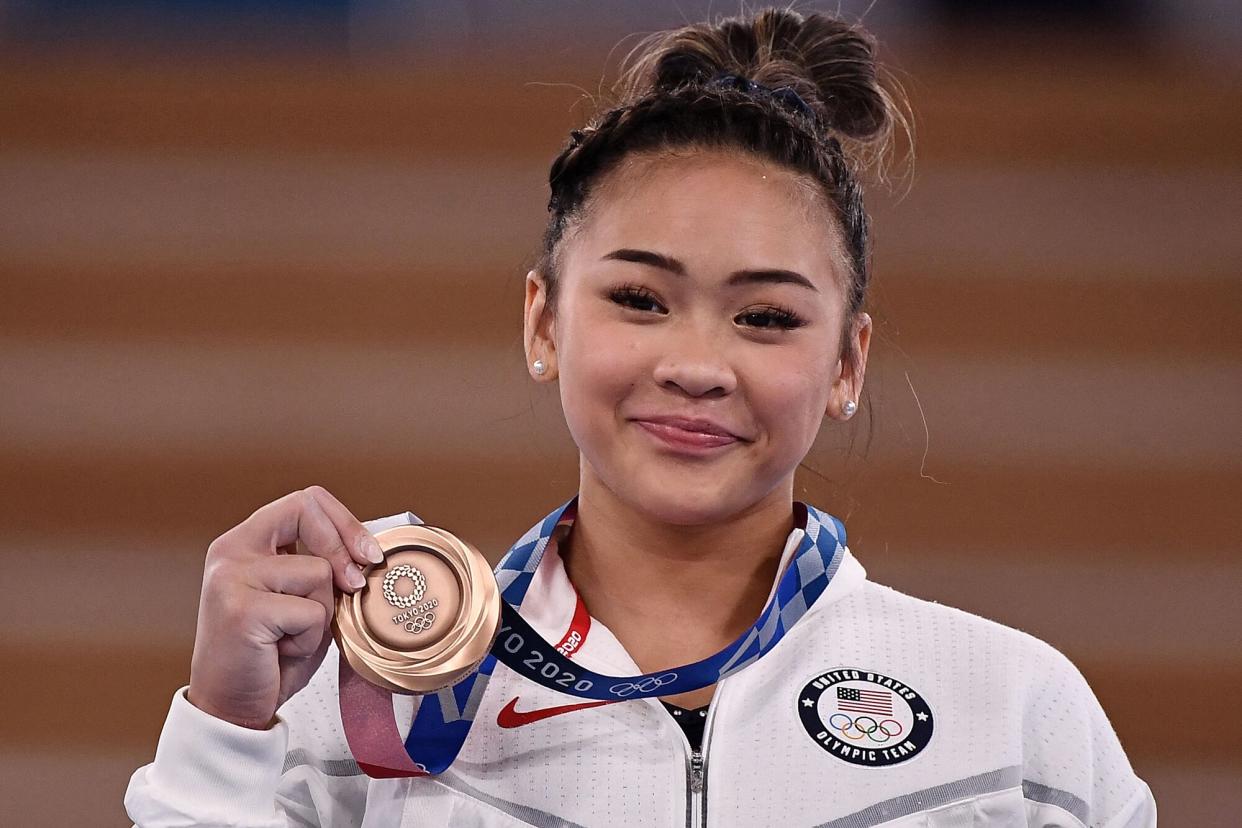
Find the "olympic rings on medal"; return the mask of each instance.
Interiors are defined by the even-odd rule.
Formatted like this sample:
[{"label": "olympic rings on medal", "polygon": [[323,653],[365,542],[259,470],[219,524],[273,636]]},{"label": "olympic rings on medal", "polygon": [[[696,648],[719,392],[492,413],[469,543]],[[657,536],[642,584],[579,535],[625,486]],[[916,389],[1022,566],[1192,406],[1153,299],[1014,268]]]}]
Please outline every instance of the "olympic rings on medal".
[{"label": "olympic rings on medal", "polygon": [[611,693],[623,698],[638,692],[646,693],[676,681],[679,676],[674,671],[655,677],[648,677],[636,682],[624,682],[616,684],[609,688]]},{"label": "olympic rings on medal", "polygon": [[434,624],[436,617],[435,612],[428,612],[404,623],[404,629],[408,632],[417,634],[430,629]]},{"label": "olympic rings on medal", "polygon": [[[870,716],[863,715],[853,718],[839,712],[830,717],[828,723],[830,727],[839,732],[846,738],[856,741],[865,738],[878,744],[882,744],[902,734],[905,729],[901,723],[894,719],[887,719],[879,721]],[[858,735],[852,735],[850,731],[854,731]]]},{"label": "olympic rings on medal", "polygon": [[[384,598],[393,606],[400,609],[408,609],[416,605],[422,598],[426,590],[426,580],[423,574],[416,568],[407,564],[403,564],[394,567],[385,575],[382,586]],[[408,578],[413,583],[413,590],[409,595],[403,596],[395,592],[395,584],[402,578]]]}]

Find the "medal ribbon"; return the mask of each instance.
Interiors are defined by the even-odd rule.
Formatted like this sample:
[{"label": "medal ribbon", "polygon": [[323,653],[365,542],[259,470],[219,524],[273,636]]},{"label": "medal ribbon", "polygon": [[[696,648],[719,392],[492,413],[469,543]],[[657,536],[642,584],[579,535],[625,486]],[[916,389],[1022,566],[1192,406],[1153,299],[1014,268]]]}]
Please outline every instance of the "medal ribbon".
[{"label": "medal ribbon", "polygon": [[465,741],[489,679],[498,661],[538,685],[581,698],[603,701],[619,701],[685,693],[712,685],[755,661],[771,650],[824,592],[839,567],[845,552],[846,531],[840,520],[805,503],[794,502],[795,520],[805,533],[774,594],[753,626],[720,652],[689,665],[628,677],[602,675],[576,665],[530,626],[518,612],[555,529],[573,523],[577,505],[576,496],[544,518],[517,541],[494,570],[502,597],[500,632],[489,653],[476,671],[453,686],[423,697],[402,748],[392,712],[391,694],[357,675],[342,656],[339,669],[342,718],[350,748],[363,770],[374,778],[439,774],[451,765]]}]

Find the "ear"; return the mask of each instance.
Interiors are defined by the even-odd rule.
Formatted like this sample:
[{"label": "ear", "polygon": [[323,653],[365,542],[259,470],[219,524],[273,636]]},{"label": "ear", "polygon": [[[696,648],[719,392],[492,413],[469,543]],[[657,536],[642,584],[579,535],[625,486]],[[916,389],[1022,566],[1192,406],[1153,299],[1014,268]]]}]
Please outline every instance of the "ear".
[{"label": "ear", "polygon": [[[556,375],[555,344],[554,338],[555,334],[554,322],[547,310],[547,286],[543,277],[535,270],[530,270],[527,275],[525,285],[524,324],[524,347],[528,371],[533,379],[540,382],[554,379]],[[536,359],[541,359],[548,366],[544,374],[535,374],[533,364]]]},{"label": "ear", "polygon": [[859,404],[864,381],[870,340],[873,327],[871,317],[866,313],[859,313],[851,325],[848,335],[853,358],[847,360],[843,356],[838,363],[838,375],[833,383],[826,415],[843,420],[849,417],[842,412],[847,399]]}]

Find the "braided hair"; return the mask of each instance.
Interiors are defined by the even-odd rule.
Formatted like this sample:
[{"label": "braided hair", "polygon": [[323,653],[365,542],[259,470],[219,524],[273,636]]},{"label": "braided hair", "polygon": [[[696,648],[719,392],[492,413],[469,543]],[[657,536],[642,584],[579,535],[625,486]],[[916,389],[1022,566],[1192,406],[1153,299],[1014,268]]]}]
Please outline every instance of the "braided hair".
[{"label": "braided hair", "polygon": [[630,51],[616,88],[617,104],[595,115],[584,128],[574,130],[549,170],[549,218],[536,268],[547,282],[547,305],[554,309],[559,271],[558,247],[570,227],[584,219],[599,180],[625,157],[640,153],[660,154],[681,149],[730,149],[753,155],[810,177],[819,185],[837,220],[849,267],[845,321],[847,327],[862,307],[870,274],[870,232],[858,172],[888,153],[894,123],[907,124],[890,93],[880,84],[873,37],[864,30],[832,16],[816,13],[805,16],[790,10],[764,9],[748,19],[734,17],[651,34]]}]

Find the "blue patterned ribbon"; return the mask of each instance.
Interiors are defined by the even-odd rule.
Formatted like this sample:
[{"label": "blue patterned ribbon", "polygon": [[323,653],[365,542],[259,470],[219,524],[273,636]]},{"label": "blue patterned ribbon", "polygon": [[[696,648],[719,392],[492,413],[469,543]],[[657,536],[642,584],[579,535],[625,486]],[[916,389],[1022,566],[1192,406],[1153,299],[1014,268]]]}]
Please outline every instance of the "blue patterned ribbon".
[{"label": "blue patterned ribbon", "polygon": [[518,612],[557,524],[572,523],[577,503],[576,495],[520,537],[494,570],[502,593],[501,631],[491,651],[475,673],[451,687],[423,697],[404,745],[412,761],[433,775],[449,768],[465,741],[489,679],[498,661],[537,684],[585,699],[614,701],[680,694],[707,687],[750,664],[771,650],[824,592],[844,557],[846,534],[844,525],[836,518],[799,501],[794,503],[795,519],[805,533],[773,596],[752,627],[720,652],[690,665],[634,676],[609,676],[589,671],[570,661],[533,629]]}]

